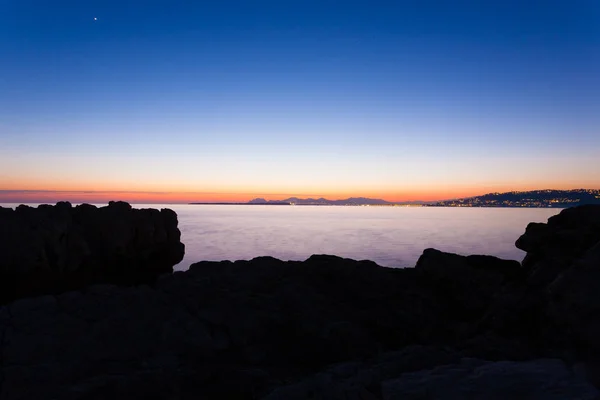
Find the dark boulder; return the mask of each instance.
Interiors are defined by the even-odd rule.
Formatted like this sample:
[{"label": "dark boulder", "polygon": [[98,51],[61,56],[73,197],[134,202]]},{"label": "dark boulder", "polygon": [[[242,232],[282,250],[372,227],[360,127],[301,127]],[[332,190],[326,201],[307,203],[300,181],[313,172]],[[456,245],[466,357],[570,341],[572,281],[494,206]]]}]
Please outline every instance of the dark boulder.
[{"label": "dark boulder", "polygon": [[528,274],[526,293],[530,298],[535,297],[537,301],[537,312],[544,320],[544,325],[537,327],[536,331],[546,332],[546,346],[564,349],[575,358],[600,359],[600,266],[600,205],[586,205],[563,210],[557,215],[550,218],[546,224],[529,224],[525,232],[516,242],[517,247],[528,252],[523,262]]},{"label": "dark boulder", "polygon": [[459,363],[440,366],[433,369],[404,374],[396,379],[382,382],[382,399],[387,400],[414,399],[485,399],[496,400],[507,399],[556,400],[569,399],[596,400],[600,396],[600,392],[582,377],[574,373],[560,360],[552,359],[541,359],[524,362],[505,361],[495,362],[488,362],[476,359],[464,359]]},{"label": "dark boulder", "polygon": [[547,223],[532,223],[528,225],[525,232],[515,243],[516,247],[527,252],[523,265],[528,270],[529,280],[532,284],[543,286],[547,285],[572,264],[574,260],[580,257],[600,241],[600,205],[584,205],[563,210],[557,215],[550,218]]},{"label": "dark boulder", "polygon": [[67,201],[53,205],[44,205],[34,208],[22,205],[14,209],[0,208],[0,301],[4,302],[21,297],[59,292],[81,288],[94,283],[132,284],[151,282],[160,274],[173,272],[173,266],[183,260],[184,246],[180,241],[177,217],[173,210],[135,209],[125,202],[110,202],[108,206],[98,208],[92,205],[85,204],[73,207]]},{"label": "dark boulder", "polygon": [[510,260],[505,260],[490,256],[477,255],[465,256],[442,252],[435,249],[426,249],[417,262],[415,269],[424,276],[425,280],[435,288],[435,292],[442,297],[448,308],[448,312],[453,314],[457,320],[471,321],[481,318],[502,288],[524,278],[523,270],[519,262]]},{"label": "dark boulder", "polygon": [[548,302],[546,311],[549,317],[556,325],[557,332],[561,332],[569,345],[578,356],[590,359],[600,359],[600,241],[577,259],[552,282],[547,288]]},{"label": "dark boulder", "polygon": [[454,352],[444,349],[419,346],[412,346],[398,352],[386,353],[366,362],[356,362],[333,365],[308,378],[275,389],[262,400],[306,399],[337,400],[358,399],[362,400],[381,399],[437,399],[441,400],[476,399],[579,399],[598,400],[600,393],[586,378],[584,374],[574,370],[558,359],[538,359],[526,361],[489,361],[472,358],[465,358]]}]

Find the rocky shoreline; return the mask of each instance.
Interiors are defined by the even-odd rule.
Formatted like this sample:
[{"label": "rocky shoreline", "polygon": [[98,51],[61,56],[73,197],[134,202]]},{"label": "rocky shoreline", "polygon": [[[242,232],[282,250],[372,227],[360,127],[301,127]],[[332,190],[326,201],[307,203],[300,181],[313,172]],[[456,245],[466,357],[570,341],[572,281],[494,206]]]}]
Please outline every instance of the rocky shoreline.
[{"label": "rocky shoreline", "polygon": [[0,272],[4,305],[0,309],[0,399],[387,399],[600,399],[600,227],[600,206],[582,206],[564,210],[545,224],[530,224],[515,245],[528,253],[522,263],[477,255],[467,257],[426,249],[414,269],[383,268],[370,261],[357,261],[319,254],[301,262],[286,262],[268,257],[232,262],[198,262],[187,271],[172,273],[172,267],[184,256],[175,214],[169,210],[134,210],[124,202],[96,209],[60,203],[55,206],[9,210],[0,208]]},{"label": "rocky shoreline", "polygon": [[134,209],[126,202],[111,202],[104,208],[86,204],[73,207],[69,202],[59,202],[55,206],[43,205],[36,208],[22,205],[14,209],[0,207],[0,304],[24,297],[47,294],[53,294],[103,283],[126,285],[152,283],[161,274],[173,272],[173,266],[181,261],[184,255],[184,246],[181,242],[176,213],[169,209]]}]

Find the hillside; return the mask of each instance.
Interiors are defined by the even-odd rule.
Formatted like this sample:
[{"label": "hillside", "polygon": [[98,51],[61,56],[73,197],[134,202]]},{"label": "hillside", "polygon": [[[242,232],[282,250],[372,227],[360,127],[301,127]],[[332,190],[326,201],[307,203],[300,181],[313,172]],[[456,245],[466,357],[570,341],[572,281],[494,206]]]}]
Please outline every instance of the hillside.
[{"label": "hillside", "polygon": [[502,193],[491,193],[480,196],[467,198],[443,201],[430,204],[428,206],[455,207],[539,207],[562,208],[588,204],[600,204],[600,190],[596,189],[576,189],[572,190],[541,190],[517,192],[517,191]]}]

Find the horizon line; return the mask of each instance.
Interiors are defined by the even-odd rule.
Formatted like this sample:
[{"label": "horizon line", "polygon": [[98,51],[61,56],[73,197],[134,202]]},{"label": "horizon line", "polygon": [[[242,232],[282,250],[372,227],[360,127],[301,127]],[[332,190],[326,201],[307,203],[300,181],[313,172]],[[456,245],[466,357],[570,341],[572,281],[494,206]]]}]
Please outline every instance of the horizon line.
[{"label": "horizon line", "polygon": [[[490,194],[517,193],[540,191],[565,191],[588,190],[600,190],[600,189],[578,187],[569,189],[540,189],[497,191],[468,196],[458,196],[425,200],[421,199],[409,200],[388,200],[384,197],[370,196],[355,196],[329,197],[325,195],[315,195],[299,194],[295,195],[267,193],[258,195],[257,194],[226,192],[196,192],[188,191],[184,192],[164,191],[120,191],[116,190],[106,191],[84,190],[80,191],[74,190],[52,190],[44,189],[40,190],[26,189],[0,189],[0,204],[7,204],[21,203],[26,204],[48,204],[63,201],[74,203],[104,204],[110,201],[123,201],[133,204],[188,204],[199,203],[244,204],[258,198],[277,196],[284,196],[284,199],[272,199],[268,201],[280,201],[294,197],[301,199],[313,198],[317,200],[321,198],[330,201],[347,200],[351,198],[365,198],[385,201],[392,204],[405,203],[430,203],[453,200],[473,198]],[[199,200],[178,198],[174,199],[154,199],[134,198],[140,195],[177,196],[187,197],[191,195],[230,196],[238,196],[248,194],[247,200],[225,200],[221,199]],[[28,195],[38,194],[42,197],[25,199],[17,195]],[[56,195],[61,194],[70,195],[60,200]],[[113,194],[127,195],[116,198],[112,198]]]}]

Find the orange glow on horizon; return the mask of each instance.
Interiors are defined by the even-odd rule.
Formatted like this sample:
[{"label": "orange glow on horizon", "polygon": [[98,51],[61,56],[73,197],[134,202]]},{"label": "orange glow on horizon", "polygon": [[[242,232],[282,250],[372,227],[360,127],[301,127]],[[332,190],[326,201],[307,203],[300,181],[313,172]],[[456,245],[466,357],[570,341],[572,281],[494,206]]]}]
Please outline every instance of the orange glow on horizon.
[{"label": "orange glow on horizon", "polygon": [[198,202],[237,202],[244,203],[254,198],[264,198],[268,200],[280,200],[291,197],[308,198],[318,198],[322,197],[332,200],[345,199],[351,197],[364,197],[382,199],[392,202],[423,201],[433,201],[469,197],[495,192],[525,191],[529,190],[594,188],[599,185],[558,185],[528,186],[523,185],[505,186],[484,186],[476,187],[452,186],[446,187],[424,188],[415,188],[411,190],[385,191],[332,191],[312,193],[291,193],[229,192],[213,191],[209,192],[163,191],[111,190],[64,190],[0,189],[0,202],[7,203],[55,203],[59,201],[98,203],[106,203],[119,200],[134,203],[168,203],[172,204]]},{"label": "orange glow on horizon", "polygon": [[419,201],[436,201],[476,196],[494,192],[502,192],[553,189],[599,188],[600,183],[596,177],[590,177],[567,181],[563,179],[554,180],[550,178],[532,183],[516,177],[511,180],[496,180],[485,183],[462,181],[458,179],[451,181],[435,181],[431,179],[419,181],[385,183],[375,180],[362,183],[341,183],[335,184],[317,181],[303,182],[293,180],[253,182],[232,183],[226,180],[214,182],[190,182],[182,177],[169,179],[162,177],[153,181],[144,180],[137,181],[127,180],[103,179],[83,180],[83,178],[63,180],[45,179],[33,176],[9,177],[0,175],[0,202],[11,203],[27,202],[32,203],[53,203],[60,201],[103,203],[113,200],[121,200],[133,203],[179,203],[202,202],[246,202],[258,197],[268,200],[280,200],[291,197],[308,198],[318,198],[322,197],[332,200],[345,199],[351,197],[365,197],[386,200],[392,202]]}]

